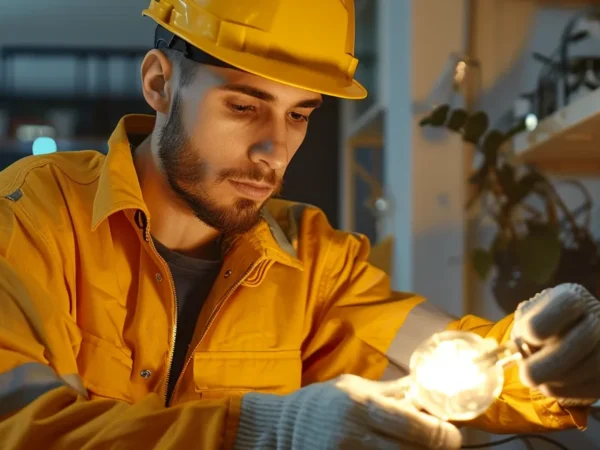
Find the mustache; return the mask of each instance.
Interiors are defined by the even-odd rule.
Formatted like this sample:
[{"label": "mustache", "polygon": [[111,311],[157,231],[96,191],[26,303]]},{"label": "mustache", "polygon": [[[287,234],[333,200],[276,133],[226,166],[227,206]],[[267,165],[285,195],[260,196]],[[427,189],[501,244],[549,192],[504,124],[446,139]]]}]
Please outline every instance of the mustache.
[{"label": "mustache", "polygon": [[283,183],[283,179],[277,175],[275,171],[271,171],[265,172],[256,166],[248,169],[227,169],[219,173],[216,181],[221,182],[231,179],[234,179],[242,181],[251,181],[265,183],[275,187],[280,187]]}]

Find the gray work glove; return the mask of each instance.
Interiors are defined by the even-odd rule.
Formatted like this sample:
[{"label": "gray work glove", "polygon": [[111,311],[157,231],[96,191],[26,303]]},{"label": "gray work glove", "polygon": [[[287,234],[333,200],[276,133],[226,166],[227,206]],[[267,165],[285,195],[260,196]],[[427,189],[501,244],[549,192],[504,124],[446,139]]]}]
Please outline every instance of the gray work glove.
[{"label": "gray work glove", "polygon": [[520,363],[520,374],[522,382],[531,388],[536,388],[543,394],[557,399],[562,406],[589,406],[600,398],[600,302],[583,287],[576,284],[562,284],[551,289],[547,289],[530,300],[519,305],[515,315],[512,338],[521,337],[529,344],[539,350]]},{"label": "gray work glove", "polygon": [[419,411],[406,401],[386,396],[383,392],[394,382],[375,382],[351,375],[346,375],[329,382],[310,385],[286,396],[255,393],[246,394],[243,399],[240,422],[235,449],[301,449],[314,450],[337,449],[392,449],[399,450],[459,449],[461,445],[461,434],[455,426]]}]

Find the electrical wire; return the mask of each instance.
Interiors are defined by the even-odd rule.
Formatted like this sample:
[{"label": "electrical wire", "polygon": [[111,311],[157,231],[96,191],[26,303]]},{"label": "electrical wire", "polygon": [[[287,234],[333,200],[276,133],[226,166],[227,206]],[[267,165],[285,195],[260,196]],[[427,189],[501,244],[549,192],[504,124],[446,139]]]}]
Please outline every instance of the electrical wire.
[{"label": "electrical wire", "polygon": [[488,448],[493,447],[511,442],[517,440],[522,440],[526,442],[530,439],[536,439],[544,441],[554,445],[557,448],[563,450],[571,450],[561,443],[553,439],[549,438],[545,436],[533,434],[521,434],[488,443],[476,445],[465,445],[460,448],[465,449],[477,449]]},{"label": "electrical wire", "polygon": [[[531,446],[529,439],[538,439],[552,444],[562,450],[570,450],[570,449],[558,441],[542,435],[530,434],[521,434],[488,443],[475,445],[465,445],[460,448],[463,449],[476,449],[489,448],[508,443],[517,440],[522,440],[530,449]],[[590,413],[590,417],[600,422],[600,407],[592,407]]]}]

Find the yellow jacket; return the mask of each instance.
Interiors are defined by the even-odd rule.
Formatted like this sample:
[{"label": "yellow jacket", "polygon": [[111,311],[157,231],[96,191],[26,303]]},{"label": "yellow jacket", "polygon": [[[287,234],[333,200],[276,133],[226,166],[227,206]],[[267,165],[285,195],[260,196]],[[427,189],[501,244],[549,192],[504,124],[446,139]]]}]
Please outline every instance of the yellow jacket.
[{"label": "yellow jacket", "polygon": [[[215,448],[231,446],[235,436],[242,394],[249,391],[289,393],[305,385],[351,372],[372,379],[400,376],[413,348],[427,335],[445,328],[468,330],[503,341],[508,336],[512,321],[510,317],[495,324],[470,316],[455,321],[431,307],[421,296],[391,292],[388,277],[368,263],[369,243],[365,238],[331,228],[322,212],[315,208],[277,200],[270,202],[257,229],[223,245],[224,264],[200,316],[186,363],[168,408],[164,403],[176,328],[174,287],[168,268],[149,239],[152,224],[135,173],[127,133],[151,132],[153,118],[129,115],[120,122],[109,142],[108,157],[92,150],[25,158],[0,173],[0,447],[4,450],[42,448],[63,450],[97,448]],[[516,370],[510,370],[501,399],[471,425],[498,432],[527,432],[549,428],[585,427],[586,411],[562,409],[553,399],[545,398],[521,385]]]}]

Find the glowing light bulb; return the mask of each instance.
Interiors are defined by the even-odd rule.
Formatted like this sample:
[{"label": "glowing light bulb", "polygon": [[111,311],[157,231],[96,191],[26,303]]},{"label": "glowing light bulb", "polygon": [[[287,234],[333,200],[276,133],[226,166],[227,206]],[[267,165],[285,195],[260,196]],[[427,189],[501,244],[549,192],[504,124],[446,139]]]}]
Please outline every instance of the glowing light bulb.
[{"label": "glowing light bulb", "polygon": [[417,406],[436,416],[445,420],[461,421],[470,420],[480,415],[494,402],[501,392],[504,380],[504,364],[517,359],[518,345],[499,346],[494,339],[485,339],[474,333],[457,331],[448,331],[436,334],[421,344],[414,352],[410,361],[411,375],[402,384],[405,398]]}]

